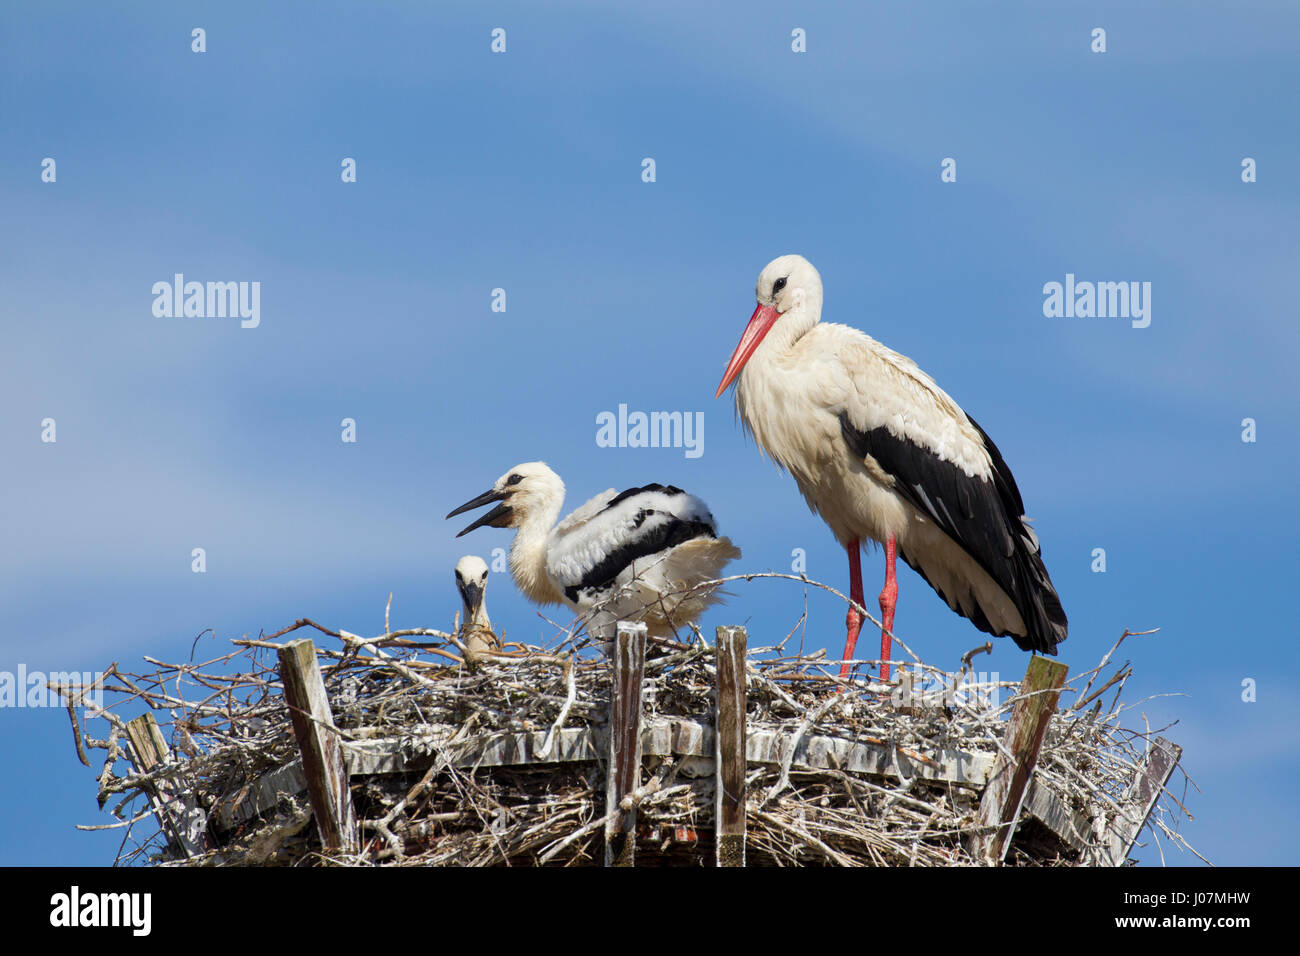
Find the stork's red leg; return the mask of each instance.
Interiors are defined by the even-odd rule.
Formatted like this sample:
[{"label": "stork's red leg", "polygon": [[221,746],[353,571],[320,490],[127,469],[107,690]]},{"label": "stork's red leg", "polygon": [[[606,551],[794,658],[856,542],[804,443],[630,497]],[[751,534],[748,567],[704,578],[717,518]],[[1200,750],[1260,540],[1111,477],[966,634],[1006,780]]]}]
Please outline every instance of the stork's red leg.
[{"label": "stork's red leg", "polygon": [[[849,561],[851,598],[858,606],[865,606],[864,600],[861,567],[861,541],[855,538],[847,547]],[[842,666],[840,673],[841,678],[847,677],[849,670],[848,660],[852,659],[864,616],[851,605],[846,616],[847,634]]]},{"label": "stork's red leg", "polygon": [[882,614],[881,649],[881,681],[888,681],[890,676],[889,664],[891,648],[891,637],[897,598],[896,563],[896,538],[891,534],[885,545],[886,567],[886,580],[878,599]]}]

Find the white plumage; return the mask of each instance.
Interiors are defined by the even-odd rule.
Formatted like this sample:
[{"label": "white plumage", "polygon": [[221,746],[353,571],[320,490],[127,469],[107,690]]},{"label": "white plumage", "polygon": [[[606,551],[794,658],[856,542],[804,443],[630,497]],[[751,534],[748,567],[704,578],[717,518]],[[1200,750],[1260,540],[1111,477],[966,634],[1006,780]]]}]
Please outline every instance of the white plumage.
[{"label": "white plumage", "polygon": [[741,553],[726,537],[718,537],[713,517],[703,501],[673,486],[649,485],[616,494],[612,488],[593,498],[556,525],[566,490],[558,475],[541,461],[518,465],[498,479],[490,490],[449,513],[448,518],[495,501],[500,503],[459,534],[484,526],[517,528],[510,552],[511,575],[525,595],[537,604],[564,604],[578,612],[592,636],[601,641],[611,641],[617,620],[645,620],[652,634],[663,635],[694,620],[719,598],[714,588],[691,589],[720,575],[722,568]]},{"label": "white plumage", "polygon": [[[735,379],[738,415],[765,454],[792,474],[811,509],[822,516],[849,555],[853,600],[863,603],[858,551],[864,537],[886,544],[887,581],[879,602],[885,619],[881,659],[888,660],[896,586],[893,569],[894,548],[956,610],[988,633],[1012,636],[1022,648],[1051,653],[1066,634],[1066,619],[1041,559],[1036,536],[1024,517],[1020,493],[998,450],[981,428],[914,362],[849,326],[819,323],[822,305],[821,275],[802,256],[790,255],[773,260],[758,277],[756,308],[719,386],[718,395]],[[845,657],[850,657],[862,618],[850,609]]]}]

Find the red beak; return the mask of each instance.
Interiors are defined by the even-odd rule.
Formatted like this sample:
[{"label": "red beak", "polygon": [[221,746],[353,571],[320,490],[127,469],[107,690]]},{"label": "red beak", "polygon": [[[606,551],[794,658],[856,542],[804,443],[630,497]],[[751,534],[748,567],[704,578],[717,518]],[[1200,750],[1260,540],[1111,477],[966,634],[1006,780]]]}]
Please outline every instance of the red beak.
[{"label": "red beak", "polygon": [[736,377],[780,316],[774,307],[758,304],[731,358],[715,395],[715,399],[721,395]]}]

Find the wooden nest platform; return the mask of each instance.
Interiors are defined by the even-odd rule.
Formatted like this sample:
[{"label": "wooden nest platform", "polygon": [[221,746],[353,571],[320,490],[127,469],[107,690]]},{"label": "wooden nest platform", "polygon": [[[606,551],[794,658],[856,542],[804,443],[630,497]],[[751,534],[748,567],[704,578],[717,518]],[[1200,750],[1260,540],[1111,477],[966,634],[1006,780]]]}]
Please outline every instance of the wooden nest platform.
[{"label": "wooden nest platform", "polygon": [[106,700],[81,727],[74,704],[84,704],[86,688],[65,688],[80,757],[104,749],[97,797],[120,821],[86,828],[123,830],[117,865],[767,865],[790,866],[1123,865],[1141,832],[1191,851],[1178,831],[1183,806],[1168,787],[1182,751],[1155,731],[1124,728],[1121,695],[1131,669],[1109,663],[1122,638],[1098,666],[1068,682],[1065,665],[1035,656],[1022,682],[1004,682],[974,673],[971,653],[954,674],[916,662],[899,665],[892,685],[838,679],[839,662],[787,651],[785,644],[748,650],[744,628],[720,628],[712,645],[696,631],[694,642],[647,640],[642,625],[622,625],[610,658],[563,633],[551,648],[527,647],[467,666],[454,636],[430,630],[389,631],[369,639],[302,620],[269,638],[237,642],[232,653],[200,663],[170,664],[150,658],[144,674],[109,668],[96,683]]}]

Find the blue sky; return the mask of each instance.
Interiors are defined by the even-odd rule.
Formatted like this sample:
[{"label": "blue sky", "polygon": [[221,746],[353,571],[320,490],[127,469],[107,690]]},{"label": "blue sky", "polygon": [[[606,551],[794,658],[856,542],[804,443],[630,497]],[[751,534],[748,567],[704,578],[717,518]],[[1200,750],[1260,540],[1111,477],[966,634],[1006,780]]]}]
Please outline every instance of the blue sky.
[{"label": "blue sky", "polygon": [[[1297,569],[1297,272],[1300,244],[1294,4],[1263,2],[1201,5],[900,3],[736,6],[557,4],[246,4],[5,6],[0,15],[0,318],[0,435],[5,477],[0,505],[0,669],[95,670],[144,655],[183,660],[201,630],[200,654],[302,617],[376,634],[391,589],[394,626],[448,626],[457,605],[451,570],[457,556],[508,546],[509,533],[486,529],[458,542],[443,516],[516,462],[544,458],[567,480],[570,508],[605,488],[669,481],[701,495],[745,554],[736,569],[789,571],[793,548],[805,549],[810,576],[847,590],[845,558],[788,478],[761,458],[713,389],[751,311],[756,273],[775,255],[800,251],[823,273],[827,319],[856,326],[916,360],[988,430],[1015,472],[1072,625],[1061,656],[1076,672],[1091,668],[1124,628],[1162,630],[1123,648],[1136,669],[1126,697],[1163,694],[1137,709],[1187,750],[1189,840],[1217,864],[1297,864],[1300,834],[1287,796],[1300,781],[1297,632],[1290,603]],[[72,830],[96,822],[93,773],[77,763],[62,710],[0,709],[0,863],[109,863],[119,837]],[[950,664],[982,638],[909,570],[901,570],[897,633],[933,664]],[[261,282],[261,323],[153,316],[151,286],[179,271],[191,279]],[[1152,283],[1152,322],[1044,318],[1042,285],[1066,277]],[[705,413],[704,451],[596,447],[596,415],[619,407]],[[799,584],[754,581],[702,623],[747,623],[757,644],[786,633],[803,605]],[[487,591],[493,621],[529,641],[550,633],[504,574]],[[810,593],[810,642],[840,652],[844,605]],[[1027,658],[1001,640],[988,666],[1015,680]],[[879,590],[881,558],[864,559],[867,595]],[[507,53],[489,52],[492,28],[507,29]],[[207,573],[190,572],[191,548],[206,548]],[[340,182],[342,158],[357,159],[358,182]],[[1107,29],[1107,53],[1090,52],[1092,28]],[[942,158],[957,159],[957,183],[940,182]],[[358,442],[340,442],[342,418],[357,420]],[[192,28],[207,30],[207,53],[190,52]],[[1242,157],[1257,160],[1258,182],[1241,182]],[[57,420],[57,443],[39,440],[44,418]],[[790,51],[793,28],[807,31],[807,53]],[[57,182],[41,182],[42,158],[56,159]],[[496,287],[507,289],[507,312],[489,310]],[[656,160],[656,182],[641,182],[642,158]],[[1257,420],[1257,442],[1240,440],[1245,417]],[[1108,554],[1105,574],[1090,571],[1096,547]],[[1257,680],[1257,701],[1241,701],[1245,678]]]}]

